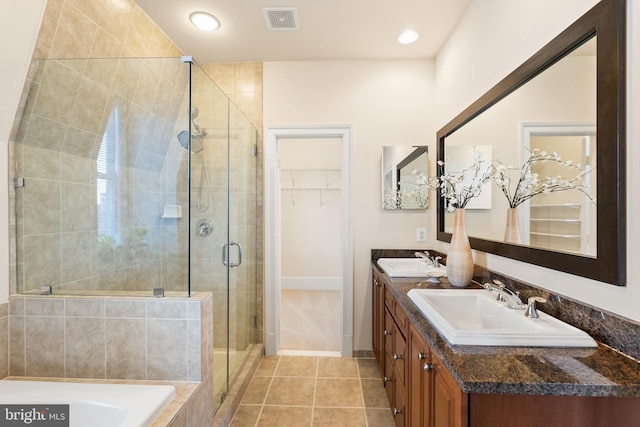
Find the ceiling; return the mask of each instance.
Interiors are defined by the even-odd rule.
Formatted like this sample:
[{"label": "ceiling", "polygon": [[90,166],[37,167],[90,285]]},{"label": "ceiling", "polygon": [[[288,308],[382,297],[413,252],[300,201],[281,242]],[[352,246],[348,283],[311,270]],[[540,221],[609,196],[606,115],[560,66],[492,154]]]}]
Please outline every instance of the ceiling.
[{"label": "ceiling", "polygon": [[[134,0],[186,54],[192,56],[199,63],[266,61],[342,60],[349,59],[404,59],[431,58],[435,56],[472,0]],[[298,16],[299,30],[277,31],[269,30],[262,11],[262,7],[296,7]],[[211,13],[221,21],[221,28],[213,32],[204,32],[195,28],[188,19],[189,14],[195,11],[203,11]],[[412,29],[422,36],[412,45],[403,45],[397,42],[398,34],[407,29]]]}]

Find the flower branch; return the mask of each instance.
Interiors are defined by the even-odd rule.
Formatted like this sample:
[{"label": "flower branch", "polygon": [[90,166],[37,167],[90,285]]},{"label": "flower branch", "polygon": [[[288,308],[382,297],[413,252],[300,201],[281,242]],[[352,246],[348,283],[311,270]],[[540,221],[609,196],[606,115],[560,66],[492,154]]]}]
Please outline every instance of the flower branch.
[{"label": "flower branch", "polygon": [[[548,154],[547,152],[536,149],[530,151],[529,157],[520,168],[506,166],[500,161],[493,162],[494,175],[493,179],[507,199],[510,208],[515,208],[524,202],[540,194],[546,194],[569,190],[577,190],[582,192],[591,200],[595,202],[589,193],[589,186],[584,184],[584,178],[591,171],[584,168],[579,163],[575,164],[570,160],[564,162],[557,153]],[[569,179],[559,176],[542,178],[536,173],[532,172],[532,165],[542,162],[554,162],[576,172],[576,177]],[[517,174],[517,181],[511,178]]]}]

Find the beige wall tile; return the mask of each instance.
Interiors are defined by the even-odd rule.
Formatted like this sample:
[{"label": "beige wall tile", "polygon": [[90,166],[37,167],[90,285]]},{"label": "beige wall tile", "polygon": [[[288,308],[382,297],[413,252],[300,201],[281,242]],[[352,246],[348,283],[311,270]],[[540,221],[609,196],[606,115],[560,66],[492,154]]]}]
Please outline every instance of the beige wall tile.
[{"label": "beige wall tile", "polygon": [[147,379],[157,379],[183,381],[187,380],[187,369],[188,363],[187,350],[188,346],[187,339],[187,320],[147,319]]},{"label": "beige wall tile", "polygon": [[145,309],[146,300],[132,300],[110,299],[106,301],[106,317],[119,318],[145,318]]},{"label": "beige wall tile", "polygon": [[146,318],[163,318],[186,319],[188,306],[186,301],[172,301],[164,299],[157,300],[149,300],[146,304]]},{"label": "beige wall tile", "polygon": [[[24,203],[24,233],[27,235],[38,235],[54,233],[58,233],[60,229],[60,182],[31,178],[22,190]],[[41,240],[45,236],[32,236]],[[25,241],[25,249],[28,248]]]},{"label": "beige wall tile", "polygon": [[25,346],[25,316],[11,315],[9,323],[9,375],[22,376],[26,375]]},{"label": "beige wall tile", "polygon": [[8,303],[0,304],[0,312],[2,312],[2,315],[0,315],[0,379],[4,378],[8,375],[9,371],[9,328],[8,307]]},{"label": "beige wall tile", "polygon": [[105,318],[93,318],[79,317],[77,318],[66,318],[66,376],[74,378],[105,378]]},{"label": "beige wall tile", "polygon": [[86,231],[82,232],[64,233],[61,236],[61,283],[67,283],[87,278],[91,275],[91,234]]},{"label": "beige wall tile", "polygon": [[146,352],[146,328],[144,319],[118,319],[106,318],[106,377],[111,378],[134,379],[146,379],[146,368],[145,364]]},{"label": "beige wall tile", "polygon": [[190,427],[203,426],[207,426],[212,425],[214,406],[211,401],[211,397],[213,394],[213,384],[210,376],[200,386],[189,401],[188,404],[188,418]]},{"label": "beige wall tile", "polygon": [[25,298],[25,314],[28,316],[64,316],[65,301],[61,298],[54,298],[43,297],[39,298]]},{"label": "beige wall tile", "polygon": [[201,334],[200,320],[188,320],[187,323],[188,347],[187,352],[188,364],[187,381],[200,381],[202,377],[202,364],[201,366],[202,344],[203,338]]},{"label": "beige wall tile", "polygon": [[[64,342],[65,326],[63,317],[48,317],[26,316],[26,376],[61,377],[65,377],[65,353]],[[29,305],[27,300],[27,310]]]},{"label": "beige wall tile", "polygon": [[68,3],[64,3],[59,20],[65,25],[59,25],[56,31],[53,41],[50,55],[59,58],[84,58],[88,57],[91,50],[91,46],[98,28],[97,24]]},{"label": "beige wall tile", "polygon": [[[74,298],[65,298],[65,316],[70,317],[96,317],[101,318],[105,317],[105,311],[106,299]],[[102,334],[104,336],[104,330]]]}]

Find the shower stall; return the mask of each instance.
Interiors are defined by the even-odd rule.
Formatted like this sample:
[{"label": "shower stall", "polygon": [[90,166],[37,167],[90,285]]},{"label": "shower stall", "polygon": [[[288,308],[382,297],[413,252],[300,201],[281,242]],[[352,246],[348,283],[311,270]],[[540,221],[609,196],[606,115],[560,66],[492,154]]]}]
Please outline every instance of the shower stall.
[{"label": "shower stall", "polygon": [[188,57],[175,58],[62,59],[38,61],[14,145],[15,177],[16,290],[21,294],[186,298],[204,291],[213,295],[213,406],[221,403],[245,357],[259,340],[256,332],[258,288],[257,253],[257,130],[204,71]]}]

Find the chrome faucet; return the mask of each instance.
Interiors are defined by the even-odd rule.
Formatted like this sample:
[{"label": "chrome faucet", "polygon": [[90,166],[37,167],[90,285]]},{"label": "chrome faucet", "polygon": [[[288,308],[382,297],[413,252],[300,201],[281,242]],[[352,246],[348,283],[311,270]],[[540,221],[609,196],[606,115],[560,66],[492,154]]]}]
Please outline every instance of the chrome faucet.
[{"label": "chrome faucet", "polygon": [[414,254],[416,257],[424,259],[427,262],[432,263],[432,260],[427,250],[423,253],[424,252],[415,252]]},{"label": "chrome faucet", "polygon": [[486,283],[482,286],[488,291],[497,293],[498,295],[496,299],[501,302],[505,302],[507,307],[513,309],[523,309],[527,308],[527,304],[523,304],[517,293],[514,292],[507,288],[500,280],[494,279],[494,283]]},{"label": "chrome faucet", "polygon": [[535,297],[529,297],[528,300],[528,304],[526,308],[525,316],[529,317],[530,318],[539,318],[539,314],[536,306],[536,302],[540,302],[542,303],[547,302],[547,299],[546,299],[542,297],[538,297],[534,296]]},{"label": "chrome faucet", "polygon": [[432,257],[427,250],[423,252],[415,252],[414,254],[416,257],[424,259],[425,261],[431,265],[436,268],[439,268],[440,266],[439,260],[442,259],[440,256],[436,256]]}]

